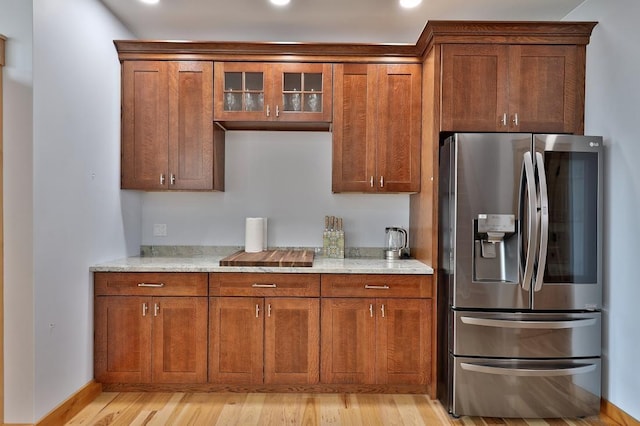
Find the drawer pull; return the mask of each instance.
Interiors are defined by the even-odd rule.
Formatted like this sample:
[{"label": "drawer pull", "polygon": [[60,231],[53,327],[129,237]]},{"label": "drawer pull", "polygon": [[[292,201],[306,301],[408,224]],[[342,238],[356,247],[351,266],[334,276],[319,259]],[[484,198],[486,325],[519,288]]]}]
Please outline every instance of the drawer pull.
[{"label": "drawer pull", "polygon": [[253,283],[252,286],[254,288],[275,288],[278,286],[275,284],[265,284]]},{"label": "drawer pull", "polygon": [[137,284],[138,287],[145,287],[160,288],[164,287],[165,284],[163,283],[146,283],[142,282]]},{"label": "drawer pull", "polygon": [[368,284],[364,286],[365,289],[369,289],[384,290],[390,289],[391,288],[387,285],[368,285]]}]

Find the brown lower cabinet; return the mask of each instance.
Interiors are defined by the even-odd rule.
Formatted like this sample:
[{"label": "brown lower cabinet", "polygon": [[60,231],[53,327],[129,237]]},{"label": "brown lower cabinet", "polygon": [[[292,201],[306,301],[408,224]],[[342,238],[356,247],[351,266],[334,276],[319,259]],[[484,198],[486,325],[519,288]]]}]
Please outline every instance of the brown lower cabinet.
[{"label": "brown lower cabinet", "polygon": [[320,274],[211,273],[209,277],[209,322],[209,381],[216,384],[245,385],[316,384],[319,380]]},{"label": "brown lower cabinet", "polygon": [[95,349],[94,372],[96,380],[103,383],[205,383],[207,378],[207,298],[187,295],[200,293],[206,295],[206,274],[144,274],[96,273],[95,278]]},{"label": "brown lower cabinet", "polygon": [[227,384],[316,384],[319,379],[319,298],[263,298],[241,297],[212,297],[210,301],[210,318],[209,335],[210,343],[209,366],[209,381],[213,383]]},{"label": "brown lower cabinet", "polygon": [[140,385],[192,385],[192,389],[263,389],[293,386],[302,389],[324,391],[390,389],[432,390],[432,281],[430,276],[412,275],[226,273],[109,273],[95,273],[95,380],[112,386],[131,386],[135,389],[149,389]]},{"label": "brown lower cabinet", "polygon": [[432,317],[431,278],[427,276],[405,275],[379,275],[338,274],[323,276],[321,291],[322,298],[321,335],[321,382],[333,384],[396,385],[430,385],[432,374]]},{"label": "brown lower cabinet", "polygon": [[330,298],[322,300],[322,362],[321,379],[322,383],[341,384],[423,385],[430,383],[431,333],[431,302],[426,299],[396,299]]}]

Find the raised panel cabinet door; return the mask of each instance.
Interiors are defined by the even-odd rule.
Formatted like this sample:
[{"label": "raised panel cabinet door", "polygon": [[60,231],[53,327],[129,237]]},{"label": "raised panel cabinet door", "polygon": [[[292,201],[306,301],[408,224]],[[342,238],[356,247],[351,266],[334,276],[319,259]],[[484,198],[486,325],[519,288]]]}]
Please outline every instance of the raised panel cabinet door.
[{"label": "raised panel cabinet door", "polygon": [[169,81],[169,189],[214,190],[214,135],[213,112],[213,62],[182,61],[169,63],[170,76]]},{"label": "raised panel cabinet door", "polygon": [[377,358],[376,363],[378,384],[411,384],[422,385],[431,383],[431,359],[432,345],[431,338],[432,316],[431,299],[377,299]]},{"label": "raised panel cabinet door", "polygon": [[328,384],[375,384],[376,339],[375,334],[375,299],[348,298],[322,299],[321,320],[321,383]]},{"label": "raised panel cabinet door", "polygon": [[169,89],[168,80],[168,63],[161,61],[124,61],[122,67],[122,155],[121,188],[126,189],[140,189],[147,190],[166,189],[169,183],[168,168],[169,121],[168,108]]},{"label": "raised panel cabinet door", "polygon": [[209,350],[209,381],[213,383],[234,384],[263,384],[263,332],[264,302],[262,298],[224,297],[210,297]]},{"label": "raised panel cabinet door", "polygon": [[510,130],[522,132],[576,133],[577,110],[583,111],[583,97],[577,96],[582,92],[578,87],[578,80],[584,82],[584,76],[580,77],[577,73],[577,62],[580,47],[573,45],[518,45],[509,47],[509,72]]},{"label": "raised panel cabinet door", "polygon": [[151,339],[152,317],[149,310],[150,298],[127,296],[100,296],[95,299],[94,374],[96,381],[103,383],[151,383]]},{"label": "raised panel cabinet door", "polygon": [[320,331],[320,303],[318,298],[266,298],[265,303],[266,314],[265,319],[264,348],[264,384],[315,384],[319,382]]},{"label": "raised panel cabinet door", "polygon": [[150,313],[153,318],[152,343],[152,382],[157,383],[205,383],[207,379],[207,339],[208,301],[206,297],[154,297],[151,302]]},{"label": "raised panel cabinet door", "polygon": [[508,46],[483,44],[463,45],[442,45],[441,55],[442,71],[441,131],[508,131],[509,115],[508,106]]},{"label": "raised panel cabinet door", "polygon": [[332,175],[332,192],[375,192],[376,158],[377,77],[377,69],[375,65],[359,64],[335,64],[334,69],[333,142]]},{"label": "raised panel cabinet door", "polygon": [[377,170],[375,183],[379,192],[418,192],[420,188],[420,152],[421,130],[421,99],[422,95],[421,82],[421,66],[417,64],[391,65],[379,65],[378,82],[379,94],[378,98],[377,141]]}]

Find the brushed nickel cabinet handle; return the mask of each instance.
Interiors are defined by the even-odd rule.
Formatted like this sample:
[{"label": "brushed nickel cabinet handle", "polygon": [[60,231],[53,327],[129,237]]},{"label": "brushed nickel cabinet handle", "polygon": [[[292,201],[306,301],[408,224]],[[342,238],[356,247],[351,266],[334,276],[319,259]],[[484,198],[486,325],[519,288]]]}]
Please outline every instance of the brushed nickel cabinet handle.
[{"label": "brushed nickel cabinet handle", "polygon": [[276,117],[279,117],[279,107],[280,106],[276,105]]},{"label": "brushed nickel cabinet handle", "polygon": [[371,176],[370,179],[370,187],[372,187],[373,189],[374,185],[374,176]]},{"label": "brushed nickel cabinet handle", "polygon": [[368,285],[368,284],[364,286],[365,289],[369,289],[384,290],[390,289],[391,288],[387,285]]},{"label": "brushed nickel cabinet handle", "polygon": [[515,113],[514,116],[513,122],[515,126],[518,126],[519,124],[519,120],[518,113]]},{"label": "brushed nickel cabinet handle", "polygon": [[370,317],[373,317],[373,306],[371,303],[369,307]]},{"label": "brushed nickel cabinet handle", "polygon": [[500,122],[501,122],[502,126],[507,126],[508,122],[507,124],[507,113],[504,113],[502,116],[502,118]]},{"label": "brushed nickel cabinet handle", "polygon": [[176,179],[174,174],[172,174],[174,173],[170,174],[170,183],[171,185],[175,185],[175,181]]},{"label": "brushed nickel cabinet handle", "polygon": [[271,304],[268,304],[267,311],[267,316],[270,317],[271,317]]},{"label": "brushed nickel cabinet handle", "polygon": [[270,117],[270,107],[268,104],[266,107],[266,116],[269,117]]},{"label": "brushed nickel cabinet handle", "polygon": [[160,174],[160,185],[164,185],[165,179],[165,178],[164,174]]},{"label": "brushed nickel cabinet handle", "polygon": [[158,303],[155,303],[154,306],[154,316],[157,317],[160,309],[160,307]]},{"label": "brushed nickel cabinet handle", "polygon": [[383,188],[384,186],[384,178],[382,175],[380,178],[380,187]]},{"label": "brushed nickel cabinet handle", "polygon": [[255,314],[256,318],[259,318],[259,313],[260,309],[258,304],[256,304],[255,309]]},{"label": "brushed nickel cabinet handle", "polygon": [[142,282],[137,284],[138,287],[146,287],[157,288],[161,288],[165,286],[165,284],[163,283],[148,283]]},{"label": "brushed nickel cabinet handle", "polygon": [[267,284],[253,283],[251,286],[254,288],[277,288],[277,285],[273,283],[271,284]]},{"label": "brushed nickel cabinet handle", "polygon": [[142,316],[145,317],[148,311],[148,307],[147,303],[142,303]]},{"label": "brushed nickel cabinet handle", "polygon": [[385,306],[383,303],[381,306],[381,313],[383,319],[385,316]]}]

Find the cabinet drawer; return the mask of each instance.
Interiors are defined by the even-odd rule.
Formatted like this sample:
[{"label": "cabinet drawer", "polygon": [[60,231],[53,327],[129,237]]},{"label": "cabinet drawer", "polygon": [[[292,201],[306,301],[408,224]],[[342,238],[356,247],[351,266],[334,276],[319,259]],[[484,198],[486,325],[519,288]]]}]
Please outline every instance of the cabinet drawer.
[{"label": "cabinet drawer", "polygon": [[105,295],[130,295],[163,296],[207,296],[207,273],[124,273],[98,272],[94,274],[94,287],[96,296]]},{"label": "cabinet drawer", "polygon": [[322,276],[321,295],[325,297],[400,297],[409,298],[413,297],[422,298],[427,298],[432,296],[432,277],[429,275],[384,275],[344,274],[326,274]]},{"label": "cabinet drawer", "polygon": [[252,297],[271,296],[288,296],[311,297],[318,297],[320,293],[320,274],[288,274],[266,273],[211,273],[209,276],[209,292],[210,296],[248,296]]}]

